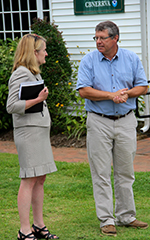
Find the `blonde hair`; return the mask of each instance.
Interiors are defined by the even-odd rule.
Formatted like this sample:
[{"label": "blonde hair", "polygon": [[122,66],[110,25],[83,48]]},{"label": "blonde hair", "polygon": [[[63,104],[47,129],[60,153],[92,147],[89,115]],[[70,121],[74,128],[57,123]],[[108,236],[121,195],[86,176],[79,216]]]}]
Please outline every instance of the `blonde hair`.
[{"label": "blonde hair", "polygon": [[42,37],[35,34],[27,34],[23,36],[18,45],[16,50],[14,58],[14,62],[12,70],[12,72],[18,68],[19,66],[23,66],[27,68],[35,75],[39,73],[40,73],[40,71],[36,56],[35,55],[35,50],[39,52],[42,48],[45,41],[46,43],[46,39]]}]

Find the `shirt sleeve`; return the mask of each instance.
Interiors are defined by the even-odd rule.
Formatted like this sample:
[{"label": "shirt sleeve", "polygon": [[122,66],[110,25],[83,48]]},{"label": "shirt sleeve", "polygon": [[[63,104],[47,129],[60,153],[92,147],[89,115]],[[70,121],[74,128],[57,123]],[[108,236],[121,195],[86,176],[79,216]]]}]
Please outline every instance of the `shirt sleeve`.
[{"label": "shirt sleeve", "polygon": [[87,87],[92,87],[93,85],[93,71],[92,58],[90,54],[87,54],[81,61],[79,66],[78,75],[78,79],[76,89],[79,90],[80,88]]},{"label": "shirt sleeve", "polygon": [[134,80],[134,87],[139,86],[148,86],[148,82],[145,74],[144,68],[141,61],[137,55],[135,53],[133,57],[134,58],[134,62],[133,67],[134,65],[134,77],[135,75]]}]

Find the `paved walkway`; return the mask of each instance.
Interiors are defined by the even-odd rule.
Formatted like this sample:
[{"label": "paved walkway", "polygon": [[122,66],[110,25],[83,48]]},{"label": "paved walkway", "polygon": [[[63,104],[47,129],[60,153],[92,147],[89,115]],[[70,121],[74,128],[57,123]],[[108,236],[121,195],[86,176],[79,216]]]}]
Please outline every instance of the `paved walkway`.
[{"label": "paved walkway", "polygon": [[[77,162],[88,162],[86,148],[65,148],[67,147],[58,148],[52,147],[54,157],[55,161]],[[150,171],[150,138],[144,138],[146,139],[139,140],[137,143],[137,151],[136,156],[134,162],[134,170],[138,172],[142,171],[147,172],[145,171]],[[13,141],[0,141],[0,150],[1,154],[3,152],[17,154],[17,151],[15,145]]]}]

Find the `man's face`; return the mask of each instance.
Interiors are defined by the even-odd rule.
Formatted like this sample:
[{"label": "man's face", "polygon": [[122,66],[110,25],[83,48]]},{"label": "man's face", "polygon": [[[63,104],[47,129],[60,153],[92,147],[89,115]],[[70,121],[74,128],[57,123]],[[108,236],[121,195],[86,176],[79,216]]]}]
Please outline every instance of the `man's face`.
[{"label": "man's face", "polygon": [[117,46],[117,42],[118,36],[117,34],[116,36],[112,38],[113,37],[109,36],[107,28],[106,30],[100,31],[96,31],[95,36],[97,40],[96,39],[96,44],[98,51],[102,53],[105,57],[106,54],[106,56],[114,52],[114,48],[115,50]]}]

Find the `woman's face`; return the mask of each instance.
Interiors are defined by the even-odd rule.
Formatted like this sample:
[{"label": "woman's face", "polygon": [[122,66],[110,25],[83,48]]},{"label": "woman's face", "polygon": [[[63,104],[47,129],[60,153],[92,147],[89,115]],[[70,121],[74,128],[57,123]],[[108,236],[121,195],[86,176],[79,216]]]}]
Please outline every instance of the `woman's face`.
[{"label": "woman's face", "polygon": [[49,55],[47,54],[46,49],[46,44],[43,40],[43,46],[41,50],[37,51],[35,51],[35,55],[37,59],[39,66],[45,63],[46,61],[45,62],[45,57]]}]

